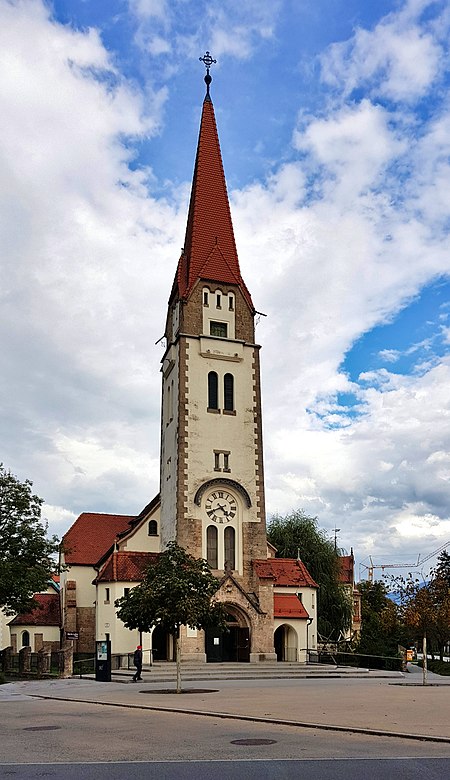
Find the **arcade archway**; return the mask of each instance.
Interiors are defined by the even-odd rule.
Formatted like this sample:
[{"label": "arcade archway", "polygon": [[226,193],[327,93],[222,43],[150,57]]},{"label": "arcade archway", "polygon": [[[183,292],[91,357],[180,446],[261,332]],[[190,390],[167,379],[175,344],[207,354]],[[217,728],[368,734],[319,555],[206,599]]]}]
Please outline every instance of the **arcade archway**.
[{"label": "arcade archway", "polygon": [[274,645],[277,658],[277,661],[286,662],[297,662],[298,658],[298,640],[297,633],[291,625],[283,624],[276,629],[274,635]]}]

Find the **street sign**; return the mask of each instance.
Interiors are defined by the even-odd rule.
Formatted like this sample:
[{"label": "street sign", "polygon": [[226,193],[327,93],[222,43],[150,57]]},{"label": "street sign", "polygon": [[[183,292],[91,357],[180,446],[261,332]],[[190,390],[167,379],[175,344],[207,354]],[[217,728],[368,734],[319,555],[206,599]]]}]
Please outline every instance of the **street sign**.
[{"label": "street sign", "polygon": [[66,631],[65,634],[65,638],[68,640],[78,640],[79,638],[79,633],[77,630],[76,632]]}]

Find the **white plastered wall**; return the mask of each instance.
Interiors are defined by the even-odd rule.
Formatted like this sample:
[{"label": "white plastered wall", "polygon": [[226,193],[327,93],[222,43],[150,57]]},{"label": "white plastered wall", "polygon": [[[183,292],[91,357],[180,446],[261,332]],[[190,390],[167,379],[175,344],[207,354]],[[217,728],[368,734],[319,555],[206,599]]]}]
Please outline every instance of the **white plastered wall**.
[{"label": "white plastered wall", "polygon": [[[253,359],[253,348],[236,342],[203,337],[199,340],[190,340],[188,368],[189,402],[188,427],[188,460],[190,467],[188,474],[188,494],[191,498],[190,512],[194,512],[193,498],[197,489],[204,480],[223,477],[238,480],[252,497],[252,507],[246,514],[245,520],[256,520],[256,482]],[[207,412],[208,396],[207,378],[210,371],[217,372],[219,391],[219,413]],[[224,404],[223,393],[224,377],[228,372],[234,376],[234,398],[235,414],[224,414]],[[229,452],[229,472],[215,471],[214,451],[218,449]]]},{"label": "white plastered wall", "polygon": [[12,618],[14,616],[7,616],[2,609],[0,612],[0,650],[10,645],[10,629],[8,623]]},{"label": "white plastered wall", "polygon": [[[121,551],[158,552],[160,551],[160,505],[158,505],[153,512],[149,513],[136,528],[125,537],[118,542],[118,549]],[[153,520],[157,522],[158,528],[158,534],[155,536],[149,536],[148,531],[149,522]]]},{"label": "white plastered wall", "polygon": [[177,487],[178,448],[178,419],[177,412],[179,401],[179,349],[173,344],[164,359],[162,368],[163,378],[162,405],[161,423],[162,427],[161,436],[161,447],[160,484],[161,494],[160,531],[160,545],[163,550],[169,541],[175,539],[176,531],[175,521],[176,517]]},{"label": "white plastered wall", "polygon": [[[300,594],[302,603],[310,618],[312,619],[309,625],[306,619],[275,618],[274,626],[274,630],[280,626],[285,624],[293,627],[297,634],[298,640],[298,649],[316,650],[317,646],[317,592],[315,588],[309,587],[275,586],[274,594],[287,594],[296,595]],[[306,662],[306,651],[302,657],[298,657],[300,662]]]},{"label": "white plastered wall", "polygon": [[28,631],[30,639],[30,645],[32,652],[36,652],[35,635],[42,635],[43,639],[43,642],[48,642],[59,643],[60,637],[60,631],[58,626],[21,625],[19,626],[10,626],[11,639],[13,642],[13,637],[16,636],[16,647],[18,652],[22,647],[22,637],[24,631]]},{"label": "white plastered wall", "polygon": [[97,573],[93,566],[89,566],[73,565],[64,573],[65,581],[70,580],[76,580],[76,585],[77,607],[95,607],[96,591],[95,585],[91,584],[97,575]]},{"label": "white plastered wall", "polygon": [[[115,654],[125,654],[134,652],[139,641],[139,631],[135,629],[131,630],[125,627],[124,623],[118,618],[116,613],[115,600],[124,596],[124,589],[136,587],[137,582],[115,582],[105,583],[101,582],[97,586],[96,634],[96,640],[105,639],[108,633],[111,643],[111,652]],[[144,663],[149,663],[151,643],[150,634],[143,634],[142,638],[144,657]],[[109,598],[107,598],[107,589],[109,589]]]}]

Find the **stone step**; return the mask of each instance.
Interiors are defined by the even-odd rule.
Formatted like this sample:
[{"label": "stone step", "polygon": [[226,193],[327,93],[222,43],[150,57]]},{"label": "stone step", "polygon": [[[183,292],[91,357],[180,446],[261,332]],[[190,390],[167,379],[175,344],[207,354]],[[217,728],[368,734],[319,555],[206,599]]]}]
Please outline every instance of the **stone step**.
[{"label": "stone step", "polygon": [[[348,667],[338,667],[330,665],[309,665],[282,663],[269,664],[265,663],[255,664],[234,663],[224,664],[217,663],[205,664],[183,663],[181,667],[182,680],[187,681],[228,680],[296,679],[317,677],[326,678],[332,676],[360,676],[368,673],[368,669],[359,669]],[[144,680],[155,682],[173,682],[176,678],[176,663],[157,663],[152,666],[143,667],[143,674]],[[113,672],[113,679],[124,679],[131,678],[134,673],[134,669],[121,669]]]}]

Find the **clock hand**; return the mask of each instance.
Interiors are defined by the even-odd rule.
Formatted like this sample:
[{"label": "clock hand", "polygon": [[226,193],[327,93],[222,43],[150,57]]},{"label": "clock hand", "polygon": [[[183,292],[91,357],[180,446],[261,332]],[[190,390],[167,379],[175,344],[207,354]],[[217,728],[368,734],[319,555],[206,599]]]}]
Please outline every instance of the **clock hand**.
[{"label": "clock hand", "polygon": [[222,504],[217,503],[216,510],[219,509],[222,511],[225,517],[229,517],[230,513],[230,512],[225,509],[225,505],[220,505]]}]

